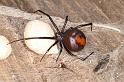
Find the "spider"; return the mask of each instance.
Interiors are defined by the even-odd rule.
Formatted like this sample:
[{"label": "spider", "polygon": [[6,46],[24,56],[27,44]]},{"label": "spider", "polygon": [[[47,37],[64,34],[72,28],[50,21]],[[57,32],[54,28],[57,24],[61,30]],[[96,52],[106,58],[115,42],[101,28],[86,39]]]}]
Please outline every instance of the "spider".
[{"label": "spider", "polygon": [[66,16],[64,24],[61,30],[59,30],[57,26],[54,22],[51,16],[48,14],[40,10],[38,10],[33,13],[38,12],[39,12],[47,16],[53,25],[53,26],[56,31],[55,36],[51,37],[33,37],[25,38],[13,41],[8,44],[22,40],[37,39],[51,39],[56,41],[48,48],[46,52],[42,57],[40,60],[40,62],[53,46],[59,43],[60,49],[59,54],[56,60],[57,62],[59,58],[59,56],[60,56],[63,49],[64,48],[67,52],[69,54],[72,56],[73,56],[83,61],[87,59],[88,57],[94,53],[95,52],[90,53],[89,55],[84,58],[80,58],[76,55],[71,52],[76,52],[81,51],[84,47],[86,43],[86,38],[84,33],[80,30],[78,29],[85,26],[91,26],[91,32],[92,30],[92,23],[84,24],[79,25],[75,27],[70,27],[69,29],[65,30],[66,25],[68,21],[68,16]]}]

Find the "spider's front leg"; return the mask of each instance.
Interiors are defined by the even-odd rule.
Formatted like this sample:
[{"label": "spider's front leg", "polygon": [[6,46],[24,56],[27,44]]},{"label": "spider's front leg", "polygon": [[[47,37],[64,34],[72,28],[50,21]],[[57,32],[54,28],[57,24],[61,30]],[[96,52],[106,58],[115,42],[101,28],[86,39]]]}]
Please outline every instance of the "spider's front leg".
[{"label": "spider's front leg", "polygon": [[57,38],[55,37],[30,37],[28,38],[24,38],[12,41],[9,43],[7,44],[11,44],[19,41],[27,40],[36,39],[48,39],[55,40]]},{"label": "spider's front leg", "polygon": [[48,17],[51,22],[58,33],[60,33],[60,32],[57,26],[54,22],[51,16],[48,14],[40,10],[35,11],[34,13],[38,12],[42,13]]}]

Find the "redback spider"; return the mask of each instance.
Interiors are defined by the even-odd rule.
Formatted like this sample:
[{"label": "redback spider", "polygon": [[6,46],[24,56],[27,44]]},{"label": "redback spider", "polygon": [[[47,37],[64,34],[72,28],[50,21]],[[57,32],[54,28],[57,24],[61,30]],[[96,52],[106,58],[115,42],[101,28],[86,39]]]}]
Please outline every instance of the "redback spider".
[{"label": "redback spider", "polygon": [[92,30],[92,23],[84,24],[79,25],[75,27],[70,27],[69,29],[65,30],[66,25],[68,20],[68,16],[67,15],[64,23],[64,24],[62,28],[62,30],[59,30],[57,26],[54,22],[50,15],[49,15],[46,13],[40,10],[38,10],[34,12],[39,12],[47,16],[53,25],[55,30],[56,30],[55,36],[51,37],[33,37],[25,38],[17,40],[10,42],[11,43],[22,40],[37,39],[51,39],[56,41],[48,48],[46,52],[42,57],[40,61],[43,59],[46,54],[47,53],[48,53],[51,48],[58,43],[59,43],[60,47],[59,55],[58,56],[56,60],[57,62],[59,57],[60,56],[63,49],[64,48],[70,55],[82,60],[82,61],[86,60],[89,56],[93,54],[95,52],[93,52],[84,58],[80,58],[76,55],[75,55],[71,52],[76,52],[81,51],[84,47],[86,43],[86,38],[84,34],[81,30],[78,29],[85,26],[91,26],[91,32]]}]

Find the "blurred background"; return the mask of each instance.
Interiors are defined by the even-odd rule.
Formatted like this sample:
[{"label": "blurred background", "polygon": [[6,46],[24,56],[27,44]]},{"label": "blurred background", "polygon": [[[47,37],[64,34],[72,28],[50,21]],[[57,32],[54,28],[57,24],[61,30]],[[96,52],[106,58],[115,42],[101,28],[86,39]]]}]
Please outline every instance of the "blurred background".
[{"label": "blurred background", "polygon": [[18,8],[24,11],[31,12],[35,11],[39,9],[44,11],[50,14],[51,15],[60,17],[65,18],[66,15],[69,15],[69,19],[74,22],[79,22],[83,21],[87,22],[91,22],[114,23],[124,19],[124,0],[0,0],[0,4],[3,5],[11,7]]}]

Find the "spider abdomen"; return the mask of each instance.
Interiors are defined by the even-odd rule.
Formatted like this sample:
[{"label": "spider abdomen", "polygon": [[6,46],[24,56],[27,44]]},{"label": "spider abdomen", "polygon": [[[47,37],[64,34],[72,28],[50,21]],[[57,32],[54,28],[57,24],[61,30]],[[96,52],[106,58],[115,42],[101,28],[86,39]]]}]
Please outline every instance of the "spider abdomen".
[{"label": "spider abdomen", "polygon": [[75,28],[70,28],[72,29],[68,29],[64,34],[63,38],[63,42],[64,46],[70,50],[70,51],[74,51],[75,52],[79,51],[83,49],[86,43],[86,38],[83,32]]}]

